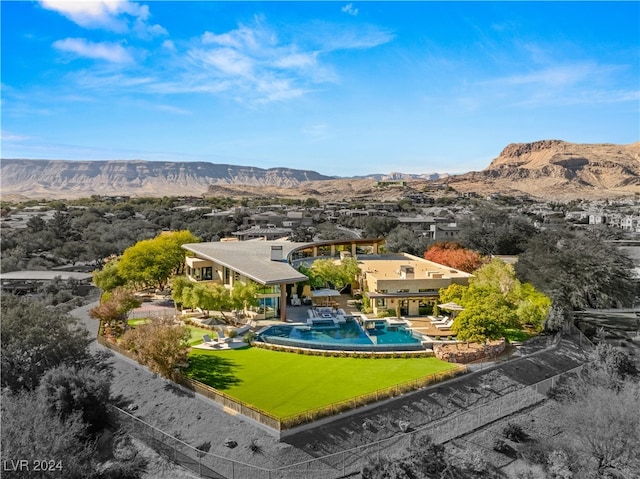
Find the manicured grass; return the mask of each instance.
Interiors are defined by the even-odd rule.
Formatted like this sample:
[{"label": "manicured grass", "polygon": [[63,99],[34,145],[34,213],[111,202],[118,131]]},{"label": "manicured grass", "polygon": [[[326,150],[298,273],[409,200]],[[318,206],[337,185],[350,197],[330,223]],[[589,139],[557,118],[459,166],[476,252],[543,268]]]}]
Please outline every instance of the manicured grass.
[{"label": "manicured grass", "polygon": [[191,346],[199,344],[203,342],[203,335],[208,334],[212,338],[217,338],[217,333],[209,329],[196,327],[195,326],[187,325],[187,329],[188,328],[191,334],[188,344]]},{"label": "manicured grass", "polygon": [[345,400],[404,382],[455,368],[455,365],[434,358],[384,359],[371,359],[312,356],[247,347],[242,349],[220,351],[192,350],[189,357],[190,366],[186,374],[239,400],[259,408],[279,417],[291,415]]},{"label": "manicured grass", "polygon": [[505,338],[510,342],[521,342],[525,341],[530,338],[536,336],[536,333],[530,332],[524,330],[516,329],[507,329],[504,334]]}]

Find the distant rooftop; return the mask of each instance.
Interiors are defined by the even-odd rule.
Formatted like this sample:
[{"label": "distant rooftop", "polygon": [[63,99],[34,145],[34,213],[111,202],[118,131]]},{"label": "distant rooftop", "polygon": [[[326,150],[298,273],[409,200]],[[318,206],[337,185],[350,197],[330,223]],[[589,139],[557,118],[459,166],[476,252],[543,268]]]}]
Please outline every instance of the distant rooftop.
[{"label": "distant rooftop", "polygon": [[59,271],[54,271],[42,270],[38,271],[34,270],[35,271],[14,271],[0,274],[0,280],[5,281],[5,280],[16,281],[50,281],[58,277],[63,280],[74,279],[81,281],[87,281],[92,279],[92,274],[79,272]]}]

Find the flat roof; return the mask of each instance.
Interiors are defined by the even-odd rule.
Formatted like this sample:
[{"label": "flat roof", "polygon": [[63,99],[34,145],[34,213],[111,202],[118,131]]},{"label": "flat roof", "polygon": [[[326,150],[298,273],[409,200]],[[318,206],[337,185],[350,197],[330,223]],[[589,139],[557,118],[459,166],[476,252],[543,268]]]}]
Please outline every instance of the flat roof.
[{"label": "flat roof", "polygon": [[469,278],[474,275],[406,253],[391,254],[383,254],[375,256],[358,257],[358,262],[361,263],[361,269],[368,274],[380,280],[401,279],[401,266],[409,266],[414,268],[414,279],[429,279],[427,272],[439,273],[443,275],[443,278]]},{"label": "flat roof", "polygon": [[[271,285],[285,283],[294,283],[306,281],[308,278],[289,264],[287,258],[292,251],[306,245],[305,243],[295,243],[287,241],[270,241],[258,240],[251,241],[212,242],[184,244],[183,248],[194,253],[199,257],[208,259],[236,271],[257,282],[264,285]],[[282,246],[283,261],[271,261],[271,246]]]}]

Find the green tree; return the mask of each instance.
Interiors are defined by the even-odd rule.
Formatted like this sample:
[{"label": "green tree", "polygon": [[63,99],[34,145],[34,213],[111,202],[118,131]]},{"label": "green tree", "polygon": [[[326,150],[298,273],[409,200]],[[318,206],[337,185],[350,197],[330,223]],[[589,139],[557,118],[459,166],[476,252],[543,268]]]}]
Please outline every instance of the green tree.
[{"label": "green tree", "polygon": [[105,264],[102,270],[95,270],[93,273],[93,281],[96,286],[104,291],[110,291],[118,287],[123,287],[126,283],[126,279],[120,275],[118,267],[118,261],[114,260]]},{"label": "green tree", "polygon": [[308,274],[312,285],[318,287],[315,285],[326,286],[330,285],[339,290],[341,290],[352,283],[360,272],[357,260],[354,258],[346,258],[338,262],[332,259],[320,259],[313,262],[309,270],[300,270],[304,274]]},{"label": "green tree", "polygon": [[187,243],[199,241],[188,231],[163,232],[153,239],[139,241],[134,245],[126,249],[118,263],[118,273],[130,283],[139,286],[155,286],[163,291],[171,274],[179,274],[182,269],[186,252],[181,246]]},{"label": "green tree", "polygon": [[161,243],[153,240],[143,240],[126,249],[118,262],[118,272],[129,283],[137,287],[154,286],[162,290],[173,272],[174,264],[172,260],[167,261],[166,253]]},{"label": "green tree", "polygon": [[183,301],[184,295],[185,290],[192,290],[194,283],[185,276],[175,276],[171,281],[171,296],[177,308],[180,305],[184,306]]},{"label": "green tree", "polygon": [[455,319],[452,329],[460,340],[471,342],[483,342],[489,339],[499,339],[510,328],[532,328],[539,332],[551,306],[551,300],[545,295],[539,292],[529,283],[522,284],[516,277],[512,267],[500,260],[496,259],[476,270],[469,282],[469,286],[454,284],[440,291],[440,302],[454,302],[465,308]]},{"label": "green tree", "polygon": [[185,261],[186,251],[182,247],[183,244],[196,243],[201,240],[187,230],[178,231],[164,232],[159,235],[155,239],[165,251],[164,261],[170,264],[173,270],[174,274],[181,274],[183,271]]},{"label": "green tree", "polygon": [[231,293],[231,307],[235,309],[246,311],[251,306],[258,306],[259,302],[257,297],[258,291],[257,285],[251,282],[245,283],[235,282]]}]

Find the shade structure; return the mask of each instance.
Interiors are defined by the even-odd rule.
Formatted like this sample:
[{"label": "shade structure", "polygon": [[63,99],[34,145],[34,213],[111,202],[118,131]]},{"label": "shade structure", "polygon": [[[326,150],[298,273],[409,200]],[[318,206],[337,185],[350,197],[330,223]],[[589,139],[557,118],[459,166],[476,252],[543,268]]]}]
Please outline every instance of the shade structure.
[{"label": "shade structure", "polygon": [[312,291],[312,296],[315,298],[325,298],[326,300],[326,305],[328,306],[330,302],[330,298],[334,296],[340,296],[340,292],[334,289],[318,289],[320,290],[316,290]]},{"label": "shade structure", "polygon": [[340,292],[334,289],[321,289],[317,290],[313,290],[311,293],[313,297],[325,297],[340,296]]},{"label": "shade structure", "polygon": [[439,304],[438,305],[439,308],[451,311],[462,311],[466,308],[464,308],[456,303],[452,302],[447,302],[449,303]]}]

